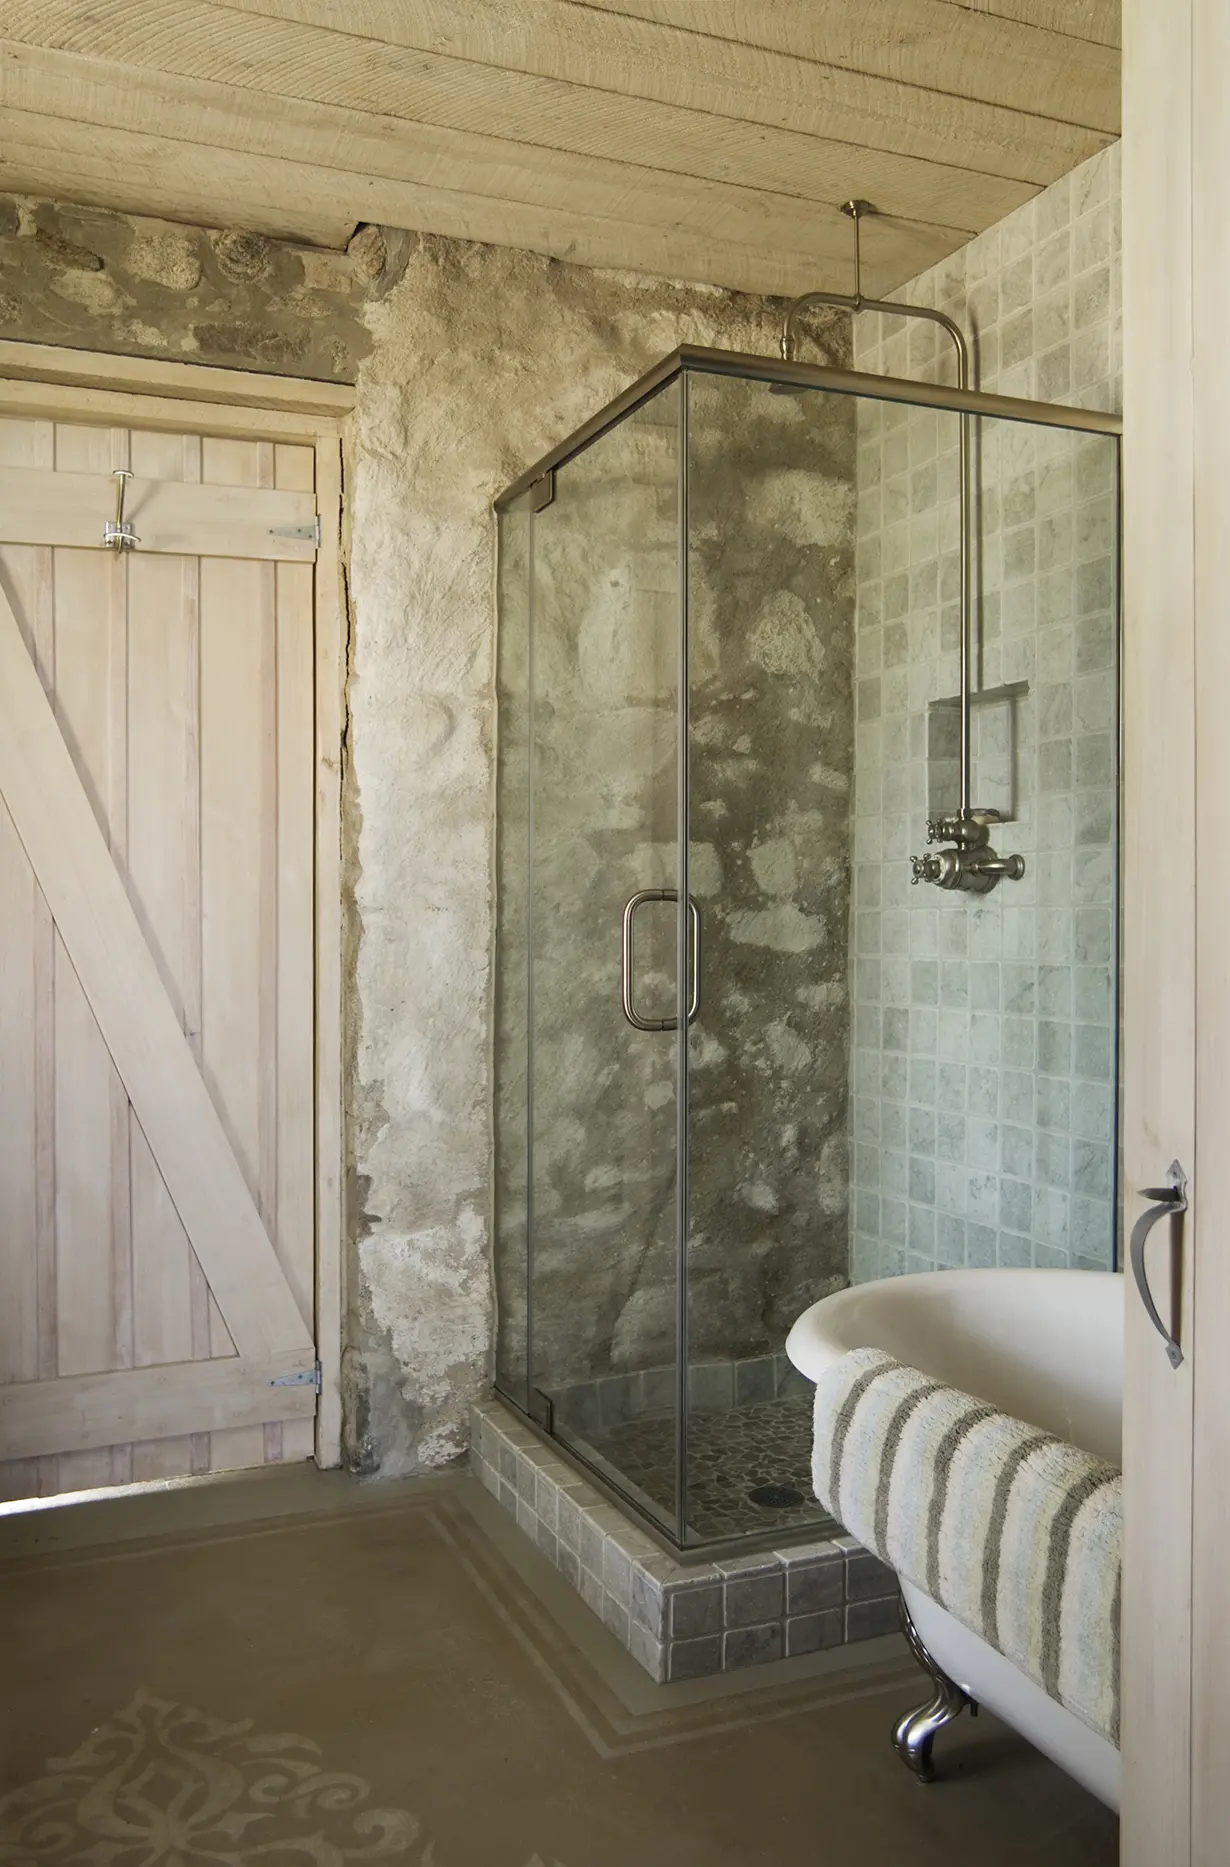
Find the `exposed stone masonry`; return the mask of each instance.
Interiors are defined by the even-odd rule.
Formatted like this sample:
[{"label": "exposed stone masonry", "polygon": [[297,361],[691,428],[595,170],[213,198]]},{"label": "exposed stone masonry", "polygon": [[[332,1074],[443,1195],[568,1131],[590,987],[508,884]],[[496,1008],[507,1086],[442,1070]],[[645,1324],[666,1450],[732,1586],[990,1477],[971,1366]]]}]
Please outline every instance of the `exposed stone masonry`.
[{"label": "exposed stone masonry", "polygon": [[364,321],[364,305],[397,278],[409,237],[361,227],[344,253],[297,246],[248,232],[201,228],[104,210],[0,195],[0,336],[11,339],[353,383],[373,341]]},{"label": "exposed stone masonry", "polygon": [[[368,1470],[406,1471],[459,1456],[467,1443],[466,1403],[490,1381],[493,1308],[490,1266],[493,853],[495,494],[680,341],[771,353],[781,305],[728,292],[576,267],[513,251],[425,238],[414,245],[403,281],[369,313],[375,345],[360,377],[353,505],[355,640],[351,693],[358,952],[351,1010],[356,1210],[352,1345],[346,1367],[357,1462]],[[561,1287],[570,1304],[594,1307],[574,1278]]]}]

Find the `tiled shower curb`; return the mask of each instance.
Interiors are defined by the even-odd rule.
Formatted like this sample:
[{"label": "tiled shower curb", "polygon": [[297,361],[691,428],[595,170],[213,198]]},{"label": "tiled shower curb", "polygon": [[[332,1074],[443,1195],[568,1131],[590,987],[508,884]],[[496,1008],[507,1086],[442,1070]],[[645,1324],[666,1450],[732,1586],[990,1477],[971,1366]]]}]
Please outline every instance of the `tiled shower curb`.
[{"label": "tiled shower curb", "polygon": [[561,1459],[510,1409],[494,1396],[471,1406],[471,1465],[473,1473],[641,1666],[658,1682],[693,1678],[810,1653],[897,1631],[896,1576],[850,1536],[687,1565],[673,1559]]}]

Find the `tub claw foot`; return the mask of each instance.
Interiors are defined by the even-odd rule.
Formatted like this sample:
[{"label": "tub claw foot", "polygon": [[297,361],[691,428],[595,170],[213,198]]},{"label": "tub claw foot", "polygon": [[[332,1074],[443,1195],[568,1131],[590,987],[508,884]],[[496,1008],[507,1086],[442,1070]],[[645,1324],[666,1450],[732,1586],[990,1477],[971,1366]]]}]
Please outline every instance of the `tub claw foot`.
[{"label": "tub claw foot", "polygon": [[944,1673],[925,1647],[913,1623],[903,1598],[901,1602],[902,1628],[911,1653],[930,1678],[934,1688],[933,1696],[921,1706],[906,1713],[894,1727],[893,1742],[898,1756],[922,1783],[932,1783],[935,1774],[932,1751],[936,1733],[955,1719],[967,1706],[976,1711],[974,1703],[962,1689]]}]

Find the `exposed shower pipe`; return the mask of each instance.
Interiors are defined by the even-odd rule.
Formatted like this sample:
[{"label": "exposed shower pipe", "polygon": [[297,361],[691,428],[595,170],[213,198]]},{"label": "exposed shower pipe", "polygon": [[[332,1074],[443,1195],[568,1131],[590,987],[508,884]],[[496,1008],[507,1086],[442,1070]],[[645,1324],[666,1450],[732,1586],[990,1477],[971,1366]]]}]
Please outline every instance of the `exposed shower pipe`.
[{"label": "exposed shower pipe", "polygon": [[[878,211],[865,199],[851,199],[842,204],[841,211],[853,220],[855,290],[850,294],[818,290],[802,294],[789,305],[783,319],[779,353],[786,364],[796,361],[796,328],[800,315],[815,304],[861,312],[872,311],[899,317],[923,319],[939,326],[949,337],[956,351],[958,386],[965,391],[971,387],[970,347],[959,325],[943,311],[908,303],[883,301],[863,296],[861,280],[861,219]],[[971,418],[963,412],[959,417],[960,598],[961,638],[960,667],[960,778],[958,823],[963,825],[971,821],[971,767],[970,700],[972,685],[973,636],[972,514],[972,449]]]},{"label": "exposed shower pipe", "polygon": [[[957,815],[928,821],[927,843],[952,843],[955,847],[911,859],[914,882],[927,880],[942,888],[987,893],[1002,879],[1020,879],[1026,866],[1020,854],[1000,858],[990,844],[991,827],[999,820],[998,811],[975,809],[971,801],[971,721],[973,656],[972,419],[964,410],[959,414],[960,638],[959,751],[959,802]],[[820,304],[857,312],[874,311],[892,316],[921,319],[937,325],[951,338],[956,354],[959,389],[971,389],[970,349],[961,327],[947,314],[925,306],[869,298],[863,295],[861,277],[861,218],[876,211],[870,201],[851,198],[840,207],[854,224],[854,293],[847,294],[818,290],[803,294],[787,306],[779,345],[783,362],[795,362],[797,320],[804,310]]]}]

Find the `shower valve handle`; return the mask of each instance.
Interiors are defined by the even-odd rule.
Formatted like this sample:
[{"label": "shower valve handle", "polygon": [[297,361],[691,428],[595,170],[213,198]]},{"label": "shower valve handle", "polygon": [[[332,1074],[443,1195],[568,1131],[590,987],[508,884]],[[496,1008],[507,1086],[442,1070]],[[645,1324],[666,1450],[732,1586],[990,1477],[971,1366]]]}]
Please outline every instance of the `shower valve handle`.
[{"label": "shower valve handle", "polygon": [[975,809],[965,814],[929,819],[927,825],[927,844],[954,843],[965,849],[985,848],[989,846],[991,826],[1002,822],[1000,811],[993,809]]},{"label": "shower valve handle", "polygon": [[916,885],[920,882],[929,882],[943,886],[944,864],[943,859],[945,855],[951,856],[956,853],[950,851],[911,857],[912,885]]},{"label": "shower valve handle", "polygon": [[1018,854],[1001,857],[988,844],[978,843],[971,847],[954,846],[911,858],[913,885],[923,880],[944,889],[984,894],[992,891],[1001,879],[1020,880],[1025,872],[1025,860]]}]

